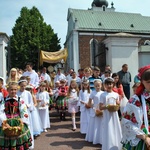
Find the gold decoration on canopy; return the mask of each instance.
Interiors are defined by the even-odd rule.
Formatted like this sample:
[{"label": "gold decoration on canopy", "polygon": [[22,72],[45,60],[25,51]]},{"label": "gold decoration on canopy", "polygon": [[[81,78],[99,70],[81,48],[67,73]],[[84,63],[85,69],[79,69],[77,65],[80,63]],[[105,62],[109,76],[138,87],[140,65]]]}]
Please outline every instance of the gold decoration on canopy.
[{"label": "gold decoration on canopy", "polygon": [[56,63],[61,62],[62,58],[63,59],[65,63],[68,55],[67,49],[65,47],[65,49],[54,52],[50,52],[42,51],[41,49],[40,56],[40,65],[44,64],[43,63],[43,62],[52,63]]}]

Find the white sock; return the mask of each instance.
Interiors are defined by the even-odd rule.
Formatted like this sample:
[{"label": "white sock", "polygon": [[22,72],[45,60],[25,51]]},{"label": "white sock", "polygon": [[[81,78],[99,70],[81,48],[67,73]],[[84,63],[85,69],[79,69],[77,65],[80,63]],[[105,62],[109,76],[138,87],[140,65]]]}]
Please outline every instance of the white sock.
[{"label": "white sock", "polygon": [[75,118],[72,118],[72,121],[73,129],[76,129]]}]

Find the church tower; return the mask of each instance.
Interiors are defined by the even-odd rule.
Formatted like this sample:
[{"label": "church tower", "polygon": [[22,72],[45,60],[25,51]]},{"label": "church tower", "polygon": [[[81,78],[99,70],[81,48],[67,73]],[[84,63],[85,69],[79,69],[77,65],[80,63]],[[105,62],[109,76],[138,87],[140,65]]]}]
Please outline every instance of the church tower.
[{"label": "church tower", "polygon": [[111,4],[111,8],[108,8],[108,4],[109,5],[107,0],[93,0],[92,5],[91,3],[92,9],[92,10],[97,11],[110,11],[108,12],[113,11],[115,11],[114,5],[113,1]]}]

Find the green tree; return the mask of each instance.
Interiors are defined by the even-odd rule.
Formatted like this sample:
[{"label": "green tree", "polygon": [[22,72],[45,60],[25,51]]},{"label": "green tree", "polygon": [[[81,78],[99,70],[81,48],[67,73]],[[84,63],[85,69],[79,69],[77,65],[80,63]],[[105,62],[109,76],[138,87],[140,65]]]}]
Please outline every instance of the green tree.
[{"label": "green tree", "polygon": [[35,64],[35,69],[39,68],[38,67],[39,57],[40,53],[39,55],[40,50],[42,50],[52,52],[57,51],[61,49],[60,43],[60,39],[58,39],[57,35],[53,30],[51,26],[46,24],[42,16],[39,11],[36,7],[32,7],[32,9],[28,9],[27,7],[23,7],[21,10],[20,15],[16,21],[15,25],[12,30],[13,34],[10,38],[11,44],[10,43],[11,49],[11,66],[21,68],[23,69],[26,62],[31,62]]}]

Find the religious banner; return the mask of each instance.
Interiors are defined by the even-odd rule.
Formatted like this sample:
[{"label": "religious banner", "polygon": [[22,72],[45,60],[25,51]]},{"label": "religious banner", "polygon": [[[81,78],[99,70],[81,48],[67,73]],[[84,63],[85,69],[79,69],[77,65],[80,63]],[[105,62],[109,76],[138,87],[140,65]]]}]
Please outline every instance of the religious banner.
[{"label": "religious banner", "polygon": [[65,63],[66,60],[68,55],[66,47],[65,49],[54,52],[50,52],[42,51],[41,49],[40,58],[40,65],[44,64],[43,63],[43,62],[52,63],[57,63],[62,61],[60,60],[64,60]]}]

